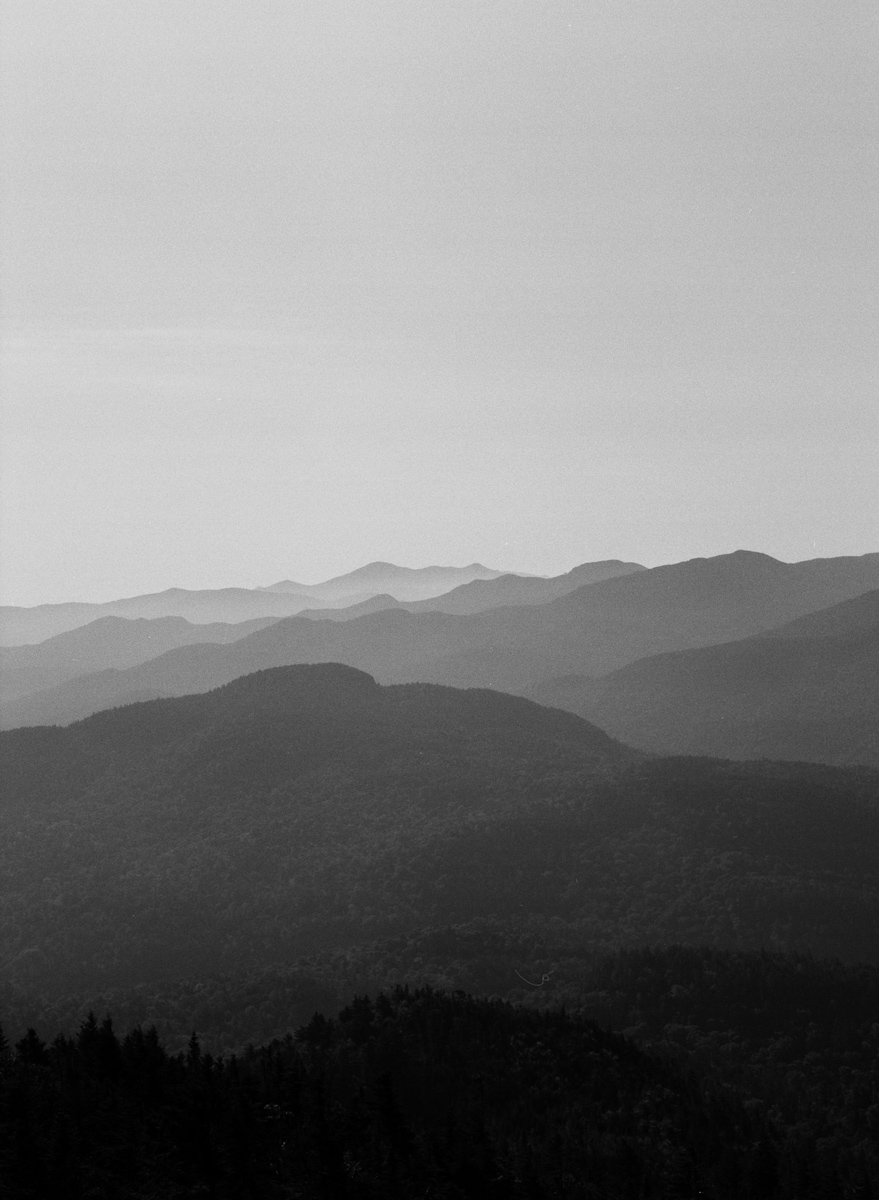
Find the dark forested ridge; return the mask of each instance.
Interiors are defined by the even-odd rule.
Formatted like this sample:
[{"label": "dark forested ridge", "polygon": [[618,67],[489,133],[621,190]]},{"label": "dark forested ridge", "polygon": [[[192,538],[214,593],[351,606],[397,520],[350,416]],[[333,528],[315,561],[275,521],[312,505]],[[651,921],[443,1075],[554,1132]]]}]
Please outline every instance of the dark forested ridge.
[{"label": "dark forested ridge", "polygon": [[317,1015],[294,1035],[226,1062],[205,1054],[194,1034],[184,1054],[169,1057],[152,1031],[136,1029],[119,1039],[110,1020],[86,1019],[74,1037],[59,1036],[48,1046],[32,1031],[0,1058],[0,1184],[10,1200],[112,1196],[312,1197],[316,1198],[501,1197],[711,1197],[794,1196],[783,1151],[766,1116],[717,1087],[706,1084],[578,1016],[520,1010],[499,1002],[397,988],[389,995],[356,997],[334,1020]]},{"label": "dark forested ridge", "polygon": [[[608,1197],[827,1200],[860,1200],[879,1185],[877,1034],[878,971],[792,957],[675,949],[624,954],[595,963],[583,978],[578,1012],[401,987],[351,1000],[334,1020],[317,1012],[294,1032],[231,1057],[216,1058],[193,1031],[177,1054],[167,1053],[152,1027],[117,1036],[110,1017],[85,1016],[75,1029],[46,1041],[32,1027],[11,1045],[0,1035],[0,1189],[13,1200],[90,1196],[341,1197],[550,1197],[604,1200]],[[590,1013],[622,1023],[635,1019],[640,1046],[594,1022]]]},{"label": "dark forested ridge", "polygon": [[6,783],[0,834],[0,867],[4,875],[2,961],[7,978],[54,990],[102,987],[201,972],[237,970],[424,928],[490,918],[510,930],[549,928],[592,950],[670,941],[744,948],[793,948],[854,958],[879,958],[879,775],[796,764],[736,764],[695,759],[649,760],[574,716],[504,694],[420,685],[379,687],[371,677],[346,667],[320,666],[275,669],[246,677],[214,692],[104,712],[68,728],[24,728],[0,736],[0,771]]}]

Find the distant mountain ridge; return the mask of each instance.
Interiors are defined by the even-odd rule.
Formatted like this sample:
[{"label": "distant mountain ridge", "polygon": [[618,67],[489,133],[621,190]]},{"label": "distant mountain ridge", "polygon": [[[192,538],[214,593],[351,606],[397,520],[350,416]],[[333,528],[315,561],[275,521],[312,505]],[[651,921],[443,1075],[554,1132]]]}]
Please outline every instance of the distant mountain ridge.
[{"label": "distant mountain ridge", "polygon": [[410,612],[432,611],[453,614],[471,614],[506,605],[520,606],[546,603],[590,584],[647,570],[642,565],[613,559],[599,562],[583,564],[560,576],[547,578],[504,574],[490,580],[475,580],[434,598],[411,603],[406,606]]},{"label": "distant mountain ridge", "polygon": [[0,606],[0,644],[8,646],[34,644],[105,616],[152,619],[176,615],[194,623],[234,623],[266,617],[287,617],[314,606],[334,608],[366,601],[376,594],[388,593],[396,598],[416,600],[434,596],[475,579],[493,579],[505,573],[474,564],[463,568],[433,566],[414,569],[376,562],[316,585],[302,585],[286,581],[263,589],[230,588],[191,590],[178,588],[101,603],[68,603],[40,605],[32,607]]},{"label": "distant mountain ridge", "polygon": [[180,617],[193,624],[232,624],[268,617],[276,619],[293,615],[308,604],[304,599],[237,588],[195,591],[172,588],[162,592],[101,603],[69,603],[42,605],[29,608],[6,606],[0,609],[0,628],[4,644],[8,646],[31,645],[88,624],[102,617],[111,616],[132,620]]},{"label": "distant mountain ridge", "polygon": [[[415,569],[376,562],[316,585],[303,585],[287,580],[261,589],[232,588],[195,591],[177,588],[98,604],[69,603],[24,607],[0,606],[0,646],[32,645],[109,615],[132,619],[155,619],[177,615],[194,624],[235,623],[267,617],[279,619],[305,611],[355,608],[385,594],[390,599],[361,611],[375,611],[400,604],[428,606],[434,598],[473,584],[482,584],[484,591],[453,596],[447,611],[468,612],[504,604],[534,603],[557,596],[582,584],[643,567],[615,562],[584,564],[563,576],[547,579],[492,570],[477,563],[461,568],[433,566]],[[520,594],[514,589],[517,579],[527,586]],[[490,587],[495,580],[505,580],[497,592]],[[351,612],[340,619],[362,614]]]},{"label": "distant mountain ridge", "polygon": [[478,580],[492,580],[506,573],[476,563],[460,568],[437,566],[421,568],[409,568],[382,561],[375,561],[345,574],[315,585],[305,585],[286,580],[256,590],[319,599],[327,605],[335,607],[340,601],[352,598],[355,602],[373,595],[386,593],[401,601],[417,601],[436,596],[459,586]]},{"label": "distant mountain ridge", "polygon": [[587,585],[645,570],[640,564],[625,563],[615,559],[583,564],[565,574],[555,577],[526,576],[507,573],[488,579],[478,578],[435,596],[423,600],[405,601],[388,594],[372,596],[367,600],[338,609],[306,609],[300,614],[311,619],[346,620],[391,608],[404,608],[410,613],[439,612],[454,615],[468,615],[499,607],[532,605],[546,603]]},{"label": "distant mountain ridge", "polygon": [[340,608],[307,608],[297,615],[310,620],[319,620],[350,621],[366,615],[391,609],[404,608],[408,610],[409,606],[388,594],[378,594],[360,602]]},{"label": "distant mountain ridge", "polygon": [[7,701],[62,684],[70,679],[110,668],[122,669],[139,664],[180,646],[197,642],[228,644],[272,623],[275,618],[265,617],[235,624],[217,623],[195,625],[178,616],[127,619],[115,616],[106,616],[34,645],[0,647],[0,702]]}]

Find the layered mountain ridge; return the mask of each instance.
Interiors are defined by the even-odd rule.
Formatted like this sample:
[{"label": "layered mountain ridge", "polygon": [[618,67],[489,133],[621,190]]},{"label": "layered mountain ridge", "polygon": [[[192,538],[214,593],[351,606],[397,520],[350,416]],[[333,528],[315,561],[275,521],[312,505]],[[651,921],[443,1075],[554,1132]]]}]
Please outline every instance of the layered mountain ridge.
[{"label": "layered mountain ridge", "polygon": [[[657,654],[696,649],[762,634],[805,615],[879,588],[879,555],[785,564],[761,554],[741,552],[622,574],[588,584],[546,603],[501,606],[470,614],[411,611],[400,605],[344,621],[297,617],[281,620],[228,646],[189,645],[125,670],[114,669],[76,679],[3,705],[0,715],[5,726],[73,721],[97,710],[141,699],[203,691],[259,669],[305,662],[340,662],[369,672],[383,683],[422,681],[461,687],[485,687],[540,696],[542,701],[570,706],[567,700],[538,689],[557,676],[601,676]],[[483,585],[505,589],[504,577]]]},{"label": "layered mountain ridge", "polygon": [[14,606],[0,606],[0,644],[9,646],[36,643],[104,616],[153,619],[176,615],[195,623],[232,623],[266,617],[284,618],[316,604],[334,609],[368,600],[374,595],[386,592],[401,600],[419,600],[444,593],[473,579],[490,580],[505,573],[474,564],[463,568],[446,567],[406,568],[387,563],[374,563],[316,585],[304,585],[286,581],[262,589],[231,588],[190,590],[178,588],[96,604],[82,603],[45,604],[29,608]]},{"label": "layered mountain ridge", "polygon": [[879,589],[751,637],[718,645],[647,657],[596,679],[577,674],[544,681],[527,692],[536,701],[575,712],[635,746],[658,753],[715,755],[730,758],[781,758],[806,761],[879,764]]}]

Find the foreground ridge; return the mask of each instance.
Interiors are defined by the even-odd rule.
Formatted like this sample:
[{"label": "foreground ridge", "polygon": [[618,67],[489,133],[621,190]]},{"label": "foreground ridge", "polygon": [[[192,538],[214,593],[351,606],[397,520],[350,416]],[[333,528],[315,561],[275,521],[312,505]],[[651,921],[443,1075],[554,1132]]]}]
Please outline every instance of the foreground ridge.
[{"label": "foreground ridge", "polygon": [[389,994],[356,997],[333,1021],[318,1014],[294,1035],[226,1061],[203,1053],[195,1033],[183,1054],[168,1056],[153,1030],[134,1029],[119,1041],[109,1016],[99,1023],[91,1013],[74,1038],[59,1035],[49,1047],[31,1029],[12,1051],[4,1048],[0,1090],[0,1129],[8,1151],[0,1161],[0,1182],[9,1196],[84,1196],[111,1188],[120,1196],[180,1194],[178,1189],[202,1189],[216,1196],[448,1197],[643,1197],[646,1178],[654,1196],[702,1194],[734,1198],[761,1194],[778,1179],[778,1159],[768,1122],[719,1090],[684,1078],[682,1071],[585,1019],[560,1012],[531,1012],[498,1002],[399,986]]}]

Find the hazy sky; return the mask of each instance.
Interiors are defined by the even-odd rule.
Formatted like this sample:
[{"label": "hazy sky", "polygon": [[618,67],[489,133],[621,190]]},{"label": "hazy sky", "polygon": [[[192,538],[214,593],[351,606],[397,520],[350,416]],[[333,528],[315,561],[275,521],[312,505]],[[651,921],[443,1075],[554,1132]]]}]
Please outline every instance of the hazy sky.
[{"label": "hazy sky", "polygon": [[621,557],[651,564],[746,547],[791,559],[879,550],[879,11],[870,0],[252,0],[3,0],[3,306],[2,601],[98,600],[168,587],[250,586],[289,577],[309,583],[380,557],[411,566],[471,562],[551,574],[592,558]]}]

